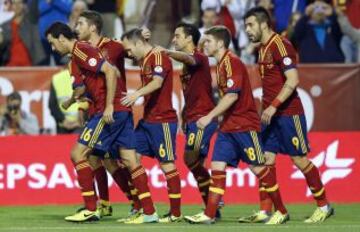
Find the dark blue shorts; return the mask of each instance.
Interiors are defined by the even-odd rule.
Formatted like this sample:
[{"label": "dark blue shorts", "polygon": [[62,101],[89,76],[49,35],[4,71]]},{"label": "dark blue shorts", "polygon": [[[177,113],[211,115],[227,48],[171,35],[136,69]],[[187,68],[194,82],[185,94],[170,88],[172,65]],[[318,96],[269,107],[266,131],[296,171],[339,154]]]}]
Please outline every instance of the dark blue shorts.
[{"label": "dark blue shorts", "polygon": [[176,153],[175,155],[176,145],[177,122],[173,123],[151,123],[141,120],[138,125],[135,131],[136,141],[136,152],[142,155],[149,156],[158,159],[159,162],[167,162],[176,160]]},{"label": "dark blue shorts", "polygon": [[131,112],[115,112],[113,115],[115,123],[110,124],[106,124],[102,118],[102,115],[96,115],[91,118],[86,124],[78,140],[78,142],[91,148],[95,151],[96,154],[104,154],[114,147],[120,148],[131,149],[135,149],[135,139],[133,121],[133,117]]},{"label": "dark blue shorts", "polygon": [[228,166],[237,167],[240,160],[248,164],[257,166],[265,163],[264,153],[263,155],[260,133],[253,131],[243,132],[225,133],[220,131],[216,140],[215,145],[212,161],[219,161],[227,163]]},{"label": "dark blue shorts", "polygon": [[302,156],[307,154],[310,150],[309,144],[307,136],[307,131],[306,120],[304,115],[295,115],[291,116],[275,116],[272,120],[270,125],[266,126],[262,125],[262,137],[264,146],[264,150],[269,152],[286,154],[292,156]]},{"label": "dark blue shorts", "polygon": [[199,153],[200,157],[205,158],[206,158],[208,153],[211,139],[216,130],[218,126],[217,122],[212,122],[203,130],[199,129],[196,124],[196,122],[186,123],[186,129],[185,133],[186,135],[186,142],[185,151],[199,151]]}]

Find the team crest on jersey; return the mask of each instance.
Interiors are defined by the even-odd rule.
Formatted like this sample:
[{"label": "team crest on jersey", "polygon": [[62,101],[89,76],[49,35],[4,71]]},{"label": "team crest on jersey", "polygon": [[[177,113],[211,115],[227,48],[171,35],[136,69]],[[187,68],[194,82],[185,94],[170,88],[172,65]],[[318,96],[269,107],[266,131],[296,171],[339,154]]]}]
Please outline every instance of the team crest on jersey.
[{"label": "team crest on jersey", "polygon": [[163,72],[163,68],[160,66],[155,66],[154,71],[159,74],[161,74]]},{"label": "team crest on jersey", "polygon": [[227,88],[229,88],[233,87],[234,83],[235,82],[231,79],[228,79],[227,82]]},{"label": "team crest on jersey", "polygon": [[94,58],[90,58],[88,61],[88,64],[92,67],[96,66],[97,62],[98,61]]},{"label": "team crest on jersey", "polygon": [[292,59],[289,57],[284,57],[283,62],[284,65],[288,66],[292,64]]}]

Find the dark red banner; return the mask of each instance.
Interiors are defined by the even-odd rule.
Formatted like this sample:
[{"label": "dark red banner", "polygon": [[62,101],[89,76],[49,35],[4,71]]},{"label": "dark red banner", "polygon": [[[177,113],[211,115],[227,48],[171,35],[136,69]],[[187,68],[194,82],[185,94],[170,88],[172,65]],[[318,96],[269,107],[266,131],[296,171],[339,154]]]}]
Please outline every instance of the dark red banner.
[{"label": "dark red banner", "polygon": [[[0,205],[29,205],[52,204],[72,204],[81,202],[80,192],[78,189],[74,170],[70,161],[70,150],[76,140],[76,136],[20,136],[16,137],[4,137],[0,139],[0,158]],[[333,202],[360,202],[360,165],[358,161],[360,157],[360,132],[328,133],[310,133],[311,150],[309,156],[321,171],[321,178],[326,187],[328,198]],[[286,203],[308,202],[312,200],[302,174],[291,163],[288,157],[279,154],[277,158],[277,174],[283,197]],[[256,178],[242,163],[238,169],[228,169],[227,180],[227,187],[225,198],[226,204],[237,203],[258,203],[257,183]],[[185,167],[182,161],[184,138],[179,134],[177,141],[178,168],[182,178],[182,203],[201,203],[200,195],[197,191],[196,184],[192,176]],[[160,169],[155,160],[144,158],[143,162],[148,172],[152,195],[156,202],[167,202],[166,182]],[[125,198],[110,177],[110,197],[112,202],[126,202]]]},{"label": "dark red banner", "polygon": [[[360,120],[358,120],[360,113],[360,93],[359,89],[360,83],[360,65],[326,64],[322,65],[302,65],[299,67],[300,79],[300,85],[298,89],[304,107],[308,125],[308,129],[312,131],[360,131]],[[52,75],[57,72],[60,68],[0,68],[0,104],[4,102],[4,97],[14,90],[20,91],[23,98],[22,108],[26,111],[31,111],[37,115],[42,128],[55,128],[55,123],[48,108],[49,91]],[[180,70],[174,71],[174,88],[172,100],[174,108],[179,112],[182,108],[184,103],[179,78]],[[258,74],[257,66],[248,66],[253,92],[259,106],[262,93],[261,84],[261,80]],[[140,87],[141,84],[138,70],[127,70],[127,78],[128,90],[132,91]],[[139,99],[134,108],[135,121],[142,116],[142,105],[143,99]],[[214,88],[216,86],[214,78]]]}]

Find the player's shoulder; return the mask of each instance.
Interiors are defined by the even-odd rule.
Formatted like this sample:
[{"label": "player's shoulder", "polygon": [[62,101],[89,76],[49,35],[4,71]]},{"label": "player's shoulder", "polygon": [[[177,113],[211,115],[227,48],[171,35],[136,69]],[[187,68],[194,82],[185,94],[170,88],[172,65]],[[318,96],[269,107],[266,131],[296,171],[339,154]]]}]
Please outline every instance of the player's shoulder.
[{"label": "player's shoulder", "polygon": [[277,34],[274,39],[273,45],[273,49],[275,49],[275,51],[278,51],[282,57],[287,56],[294,51],[293,45],[291,43],[288,39],[282,36]]},{"label": "player's shoulder", "polygon": [[155,51],[156,52],[152,52],[151,57],[155,65],[166,65],[171,64],[171,60],[170,58],[165,52]]},{"label": "player's shoulder", "polygon": [[78,41],[74,46],[73,52],[72,53],[72,57],[75,62],[79,59],[84,61],[87,60],[88,56],[88,53],[92,52],[94,49],[96,50],[90,43],[83,41]]},{"label": "player's shoulder", "polygon": [[102,44],[113,48],[119,48],[123,49],[123,45],[122,42],[115,39],[111,39],[106,37],[103,37],[100,43],[100,44],[99,48]]}]

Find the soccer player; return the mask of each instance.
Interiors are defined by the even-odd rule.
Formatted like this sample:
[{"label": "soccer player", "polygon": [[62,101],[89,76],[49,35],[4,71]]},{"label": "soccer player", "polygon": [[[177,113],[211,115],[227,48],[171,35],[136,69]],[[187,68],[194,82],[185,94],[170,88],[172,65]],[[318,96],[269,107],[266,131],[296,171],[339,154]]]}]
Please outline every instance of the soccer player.
[{"label": "soccer player", "polygon": [[192,173],[197,182],[204,204],[206,205],[210,183],[210,176],[207,169],[204,166],[204,161],[207,156],[211,138],[217,128],[217,123],[216,119],[209,124],[205,129],[199,129],[196,125],[196,121],[200,118],[208,114],[215,106],[212,93],[212,82],[208,58],[196,48],[200,37],[200,33],[196,26],[184,23],[180,23],[176,27],[172,41],[175,47],[176,51],[164,49],[162,50],[172,58],[183,63],[182,73],[180,77],[182,84],[185,101],[185,105],[182,113],[183,117],[184,131],[186,135],[186,140],[184,160],[186,165]]},{"label": "soccer player", "polygon": [[[290,42],[276,33],[271,28],[271,20],[269,14],[264,8],[256,7],[248,11],[244,17],[246,32],[250,40],[255,43],[260,42],[261,46],[259,53],[259,65],[263,86],[262,108],[263,110],[261,118],[263,125],[262,135],[267,165],[271,166],[270,170],[275,176],[275,154],[280,152],[289,155],[294,163],[302,172],[318,206],[313,215],[304,221],[307,223],[316,223],[321,222],[333,214],[334,210],[330,205],[326,197],[325,190],[320,178],[318,169],[306,156],[309,150],[306,121],[302,104],[296,89],[299,82],[298,72],[296,67],[297,61],[296,53]],[[264,183],[259,182],[260,192],[261,211],[250,217],[250,222],[262,221],[267,219],[268,215],[271,211],[271,203],[268,193],[263,191]]]},{"label": "soccer player", "polygon": [[[137,197],[136,191],[131,182],[131,176],[126,166],[118,163],[117,161],[120,157],[118,153],[118,149],[115,147],[112,152],[100,153],[100,157],[96,155],[89,156],[89,161],[94,171],[94,172],[98,187],[100,200],[100,212],[104,215],[111,215],[111,209],[109,199],[107,174],[104,165],[111,174],[116,183],[124,193],[129,201],[132,202],[133,208],[130,212],[130,215],[135,215],[139,212],[141,205]],[[92,45],[99,48],[101,53],[108,62],[118,68],[121,75],[118,81],[123,83],[121,85],[117,85],[119,92],[126,92],[126,80],[124,62],[126,52],[125,51],[121,43],[101,36],[103,22],[100,14],[94,11],[84,11],[80,15],[75,28],[79,40],[87,41]],[[123,109],[129,110],[128,106]],[[102,164],[101,159],[103,160],[104,166]],[[79,85],[74,87],[80,87]]]},{"label": "soccer player", "polygon": [[223,26],[215,26],[205,32],[205,38],[204,46],[206,53],[210,56],[214,56],[217,61],[217,78],[219,93],[221,98],[216,107],[205,116],[201,117],[197,122],[197,126],[201,129],[205,128],[216,118],[222,115],[223,117],[215,144],[211,167],[211,183],[209,189],[209,194],[207,204],[205,211],[193,216],[185,216],[185,219],[191,223],[213,223],[218,203],[225,192],[226,180],[226,166],[237,167],[240,160],[248,164],[250,169],[262,182],[266,183],[266,189],[278,210],[275,214],[277,217],[267,223],[270,224],[280,224],[286,222],[288,219],[287,211],[282,202],[275,176],[264,164],[265,160],[262,149],[260,134],[260,119],[257,112],[247,71],[245,66],[238,57],[228,50],[231,39],[231,35],[228,29]]},{"label": "soccer player", "polygon": [[[122,104],[129,106],[133,105],[139,97],[144,96],[145,100],[144,105],[144,114],[143,118],[139,123],[135,131],[137,147],[136,148],[138,155],[145,155],[156,158],[159,162],[161,168],[165,175],[170,203],[170,212],[158,221],[162,223],[176,222],[182,219],[180,206],[181,204],[181,188],[180,177],[175,164],[176,157],[175,150],[175,145],[177,129],[177,117],[176,112],[172,106],[173,72],[171,60],[165,53],[156,52],[153,47],[142,35],[142,29],[134,29],[127,32],[121,37],[125,48],[128,52],[129,56],[134,58],[140,62],[141,72],[142,87],[137,90],[133,93],[128,93],[122,100]],[[138,219],[134,219],[135,224]]]},{"label": "soccer player", "polygon": [[[62,55],[71,55],[71,75],[81,75],[86,89],[86,93],[93,102],[95,114],[90,118],[78,140],[71,152],[71,157],[78,175],[78,180],[84,200],[86,209],[65,218],[68,221],[78,222],[95,220],[99,220],[99,213],[96,209],[96,197],[94,188],[93,171],[88,160],[88,155],[95,151],[108,152],[111,146],[115,144],[120,148],[121,159],[131,172],[132,180],[135,187],[138,191],[138,195],[148,222],[158,222],[158,217],[152,201],[147,182],[147,176],[144,169],[137,159],[134,147],[133,121],[131,111],[127,106],[121,104],[122,93],[119,91],[124,84],[119,77],[120,73],[117,68],[112,65],[105,60],[99,50],[88,43],[77,41],[76,36],[71,30],[69,26],[60,22],[56,22],[49,27],[46,32],[47,38],[53,49]],[[80,78],[75,76],[75,80]]]}]

